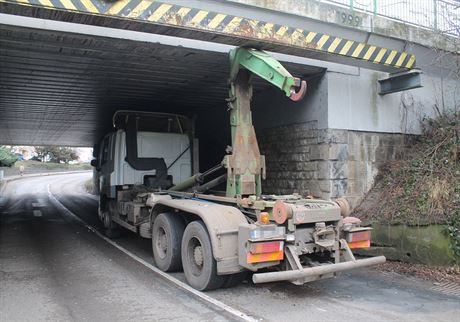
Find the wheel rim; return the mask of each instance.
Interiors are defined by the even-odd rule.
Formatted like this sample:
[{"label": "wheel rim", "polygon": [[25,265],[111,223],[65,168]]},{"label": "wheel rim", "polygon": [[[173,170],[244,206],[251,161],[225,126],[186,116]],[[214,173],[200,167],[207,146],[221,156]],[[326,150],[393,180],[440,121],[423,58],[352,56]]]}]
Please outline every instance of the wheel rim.
[{"label": "wheel rim", "polygon": [[163,228],[164,227],[159,227],[159,228],[156,235],[156,240],[155,245],[157,252],[158,256],[162,259],[166,257],[168,249],[168,245],[167,240],[168,240],[168,236],[166,232]]},{"label": "wheel rim", "polygon": [[187,247],[187,260],[190,265],[192,275],[199,276],[202,274],[204,262],[204,257],[202,244],[200,240],[196,237],[194,237],[189,240]]}]

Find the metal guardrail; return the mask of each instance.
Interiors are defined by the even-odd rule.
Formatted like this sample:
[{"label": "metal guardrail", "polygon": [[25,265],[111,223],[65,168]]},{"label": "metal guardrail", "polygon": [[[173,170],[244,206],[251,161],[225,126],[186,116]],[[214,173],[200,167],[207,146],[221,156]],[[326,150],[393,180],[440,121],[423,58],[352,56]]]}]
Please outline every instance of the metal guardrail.
[{"label": "metal guardrail", "polygon": [[451,35],[460,36],[460,0],[315,0],[317,1],[337,5],[352,10],[364,12],[398,21],[416,26],[427,28],[435,31]]}]

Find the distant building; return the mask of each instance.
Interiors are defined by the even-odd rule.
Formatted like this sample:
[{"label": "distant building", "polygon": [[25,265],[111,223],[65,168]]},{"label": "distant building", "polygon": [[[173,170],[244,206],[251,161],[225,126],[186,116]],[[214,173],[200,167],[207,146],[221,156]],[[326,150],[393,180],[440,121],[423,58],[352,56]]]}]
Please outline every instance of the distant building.
[{"label": "distant building", "polygon": [[18,158],[20,161],[25,160],[29,160],[35,156],[37,155],[33,146],[12,146],[12,150],[18,157]]}]

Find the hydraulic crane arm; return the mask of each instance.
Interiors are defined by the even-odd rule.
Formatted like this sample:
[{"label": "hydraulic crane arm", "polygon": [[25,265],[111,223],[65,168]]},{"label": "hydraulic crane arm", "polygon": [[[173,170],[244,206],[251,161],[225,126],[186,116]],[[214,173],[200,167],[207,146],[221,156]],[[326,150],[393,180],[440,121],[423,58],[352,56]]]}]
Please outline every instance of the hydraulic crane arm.
[{"label": "hydraulic crane arm", "polygon": [[[230,75],[230,81],[233,82],[235,81],[239,72],[242,67],[257,75],[263,79],[277,87],[285,93],[285,95],[295,101],[302,99],[306,91],[306,82],[294,77],[275,59],[264,51],[254,49],[240,48],[233,49],[230,53],[231,68]],[[294,88],[301,87],[297,93]]]},{"label": "hydraulic crane arm", "polygon": [[[251,195],[260,196],[262,192],[260,180],[265,178],[265,158],[260,153],[252,121],[250,106],[252,91],[250,80],[253,73],[282,90],[286,96],[295,101],[302,99],[306,91],[306,82],[294,77],[275,59],[265,52],[260,50],[243,48],[236,48],[230,52],[230,60],[231,64],[230,77],[231,86],[228,100],[230,111],[230,117],[232,141],[231,154],[226,155],[222,163],[227,170],[227,185],[226,196],[231,197],[239,197]],[[301,88],[296,91],[297,86]]]}]

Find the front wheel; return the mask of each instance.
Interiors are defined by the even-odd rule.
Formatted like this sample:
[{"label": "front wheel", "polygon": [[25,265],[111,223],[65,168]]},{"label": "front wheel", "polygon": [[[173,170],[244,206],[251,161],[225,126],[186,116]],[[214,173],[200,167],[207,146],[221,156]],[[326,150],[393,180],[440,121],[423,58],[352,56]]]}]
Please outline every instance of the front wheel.
[{"label": "front wheel", "polygon": [[105,235],[110,239],[119,238],[121,234],[120,233],[119,226],[112,220],[110,212],[106,210],[102,212],[102,220],[103,222]]},{"label": "front wheel", "polygon": [[100,208],[99,206],[98,211],[98,217],[100,222],[103,222],[103,212]]},{"label": "front wheel", "polygon": [[224,276],[217,275],[217,263],[213,256],[211,241],[207,229],[202,221],[194,221],[186,226],[182,240],[181,255],[183,268],[186,280],[192,287],[200,291],[220,288],[226,280]]}]

